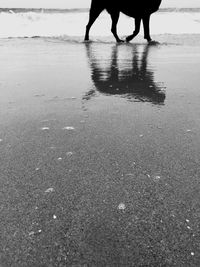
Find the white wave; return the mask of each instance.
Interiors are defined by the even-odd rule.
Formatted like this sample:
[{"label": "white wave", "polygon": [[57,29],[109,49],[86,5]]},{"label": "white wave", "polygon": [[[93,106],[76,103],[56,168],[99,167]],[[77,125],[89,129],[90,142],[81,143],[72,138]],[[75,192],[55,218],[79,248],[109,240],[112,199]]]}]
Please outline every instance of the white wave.
[{"label": "white wave", "polygon": [[47,36],[54,36],[66,34],[72,34],[77,36],[82,34],[83,29],[82,24],[85,24],[86,22],[83,14],[79,13],[67,14],[62,14],[56,13],[58,14],[38,13],[31,12],[23,13],[14,13],[2,12],[0,15],[0,25],[4,25],[4,27],[1,26],[0,31],[0,38],[14,37],[18,37]]},{"label": "white wave", "polygon": [[[83,36],[85,31],[85,27],[88,21],[88,12],[62,13],[29,12],[15,13],[11,10],[10,12],[0,12],[0,38],[17,37],[28,37],[39,36],[43,37],[70,36]],[[151,16],[151,30],[152,34],[200,34],[200,12],[159,12]],[[90,32],[91,38],[97,36],[111,36],[110,27],[111,29],[111,20],[109,15],[105,12],[103,12],[94,24]],[[134,28],[134,20],[121,14],[118,26],[118,33],[123,36],[132,33]]]}]

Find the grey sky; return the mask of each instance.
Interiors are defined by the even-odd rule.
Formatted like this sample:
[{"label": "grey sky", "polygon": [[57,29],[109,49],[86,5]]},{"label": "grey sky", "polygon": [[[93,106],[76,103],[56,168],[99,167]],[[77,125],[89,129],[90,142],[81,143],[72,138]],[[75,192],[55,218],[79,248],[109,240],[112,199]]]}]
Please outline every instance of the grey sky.
[{"label": "grey sky", "polygon": [[[51,8],[64,8],[89,7],[90,5],[91,0],[0,0],[0,7],[22,7],[29,8],[34,7]],[[200,7],[200,0],[163,0],[162,5],[162,7],[190,7]]]}]

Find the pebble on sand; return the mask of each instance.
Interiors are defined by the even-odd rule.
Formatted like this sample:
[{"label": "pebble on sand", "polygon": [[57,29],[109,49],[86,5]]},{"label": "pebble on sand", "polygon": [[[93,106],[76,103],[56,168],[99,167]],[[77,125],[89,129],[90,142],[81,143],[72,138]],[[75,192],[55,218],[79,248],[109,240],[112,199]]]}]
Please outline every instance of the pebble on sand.
[{"label": "pebble on sand", "polygon": [[121,210],[125,210],[126,207],[124,203],[120,203],[118,206],[118,209]]}]

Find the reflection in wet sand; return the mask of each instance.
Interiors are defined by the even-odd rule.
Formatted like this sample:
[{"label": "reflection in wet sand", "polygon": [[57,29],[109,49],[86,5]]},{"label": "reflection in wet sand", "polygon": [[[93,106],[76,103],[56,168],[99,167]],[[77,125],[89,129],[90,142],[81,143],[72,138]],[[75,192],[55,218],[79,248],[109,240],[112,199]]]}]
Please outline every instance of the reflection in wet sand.
[{"label": "reflection in wet sand", "polygon": [[[90,67],[92,80],[96,89],[101,93],[109,95],[117,95],[126,98],[130,101],[150,102],[156,105],[163,105],[165,100],[165,93],[161,84],[154,81],[154,73],[152,68],[148,67],[148,55],[153,46],[149,45],[145,46],[142,52],[139,51],[139,45],[132,46],[128,45],[125,46],[121,45],[114,45],[111,49],[111,58],[103,58],[105,51],[99,51],[95,45],[91,43],[87,43],[85,44]],[[83,97],[88,100],[95,95],[95,90],[91,90]]]}]

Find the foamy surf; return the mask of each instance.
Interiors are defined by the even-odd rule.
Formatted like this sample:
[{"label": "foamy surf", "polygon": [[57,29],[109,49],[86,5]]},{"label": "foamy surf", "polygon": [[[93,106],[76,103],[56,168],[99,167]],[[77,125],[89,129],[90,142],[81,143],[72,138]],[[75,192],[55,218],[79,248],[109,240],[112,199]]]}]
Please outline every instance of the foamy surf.
[{"label": "foamy surf", "polygon": [[[6,27],[0,27],[0,38],[47,37],[56,38],[67,37],[73,37],[73,40],[77,39],[83,36],[85,31],[85,27],[88,21],[88,10],[83,10],[79,9],[73,10],[65,10],[25,9],[0,9],[0,25],[6,25]],[[151,29],[152,35],[167,34],[200,34],[200,9],[164,9],[152,15],[151,20]],[[103,12],[93,26],[90,33],[92,39],[99,37],[101,38],[107,36],[112,37],[110,30],[111,24],[111,20],[107,12]],[[120,36],[125,36],[133,32],[134,24],[133,19],[121,14],[118,25],[118,32]],[[142,30],[140,34],[142,35]]]}]

